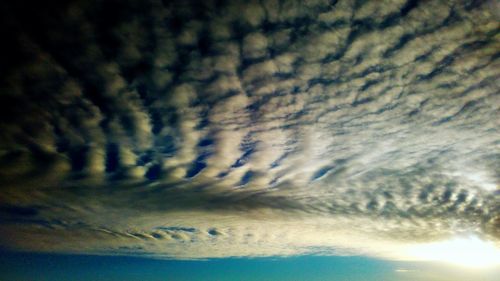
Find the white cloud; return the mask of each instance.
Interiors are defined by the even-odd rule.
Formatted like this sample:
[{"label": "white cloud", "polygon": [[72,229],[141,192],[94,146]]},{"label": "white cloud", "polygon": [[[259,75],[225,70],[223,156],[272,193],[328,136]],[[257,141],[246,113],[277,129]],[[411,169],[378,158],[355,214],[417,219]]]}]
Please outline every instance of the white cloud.
[{"label": "white cloud", "polygon": [[441,1],[426,1],[400,15],[401,1],[368,2],[356,8],[352,1],[264,1],[202,7],[167,7],[159,3],[146,15],[132,13],[131,18],[111,26],[98,27],[80,15],[88,29],[102,37],[112,30],[117,37],[109,43],[77,37],[70,52],[64,49],[67,30],[55,28],[43,51],[27,38],[24,49],[33,59],[12,70],[5,88],[5,120],[0,131],[0,183],[6,185],[0,203],[0,245],[27,250],[138,255],[177,258],[319,254],[355,254],[405,260],[402,250],[411,243],[445,239],[467,232],[498,243],[498,142],[498,42],[494,15],[483,5],[468,11],[465,6]]}]

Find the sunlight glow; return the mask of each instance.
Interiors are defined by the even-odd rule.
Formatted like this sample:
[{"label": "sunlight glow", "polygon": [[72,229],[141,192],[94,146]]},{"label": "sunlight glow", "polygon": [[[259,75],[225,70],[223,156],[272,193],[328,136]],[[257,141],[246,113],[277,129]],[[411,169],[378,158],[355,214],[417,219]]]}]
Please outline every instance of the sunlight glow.
[{"label": "sunlight glow", "polygon": [[469,237],[462,237],[444,241],[417,245],[410,248],[409,253],[411,257],[423,260],[439,261],[467,267],[472,267],[476,268],[500,265],[500,249],[490,242],[482,240],[474,236]]}]

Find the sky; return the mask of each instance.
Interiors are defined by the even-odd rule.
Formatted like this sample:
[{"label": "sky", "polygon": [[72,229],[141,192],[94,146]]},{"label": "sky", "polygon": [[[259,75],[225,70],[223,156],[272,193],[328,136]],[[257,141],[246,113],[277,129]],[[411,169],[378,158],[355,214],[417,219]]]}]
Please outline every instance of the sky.
[{"label": "sky", "polygon": [[[297,264],[310,265],[300,280],[310,280],[326,262],[340,269],[339,278],[368,280],[370,272],[358,274],[355,268],[361,264],[391,280],[409,280],[399,275],[407,273],[419,279],[415,271],[397,268],[396,263],[436,263],[428,280],[443,280],[448,264],[492,270],[500,268],[500,2],[492,0],[409,0],[365,1],[357,0],[163,1],[157,0],[45,1],[38,3],[22,0],[0,4],[0,28],[5,48],[0,67],[0,246],[2,258],[13,265],[2,269],[9,280],[18,280],[26,262],[40,266],[30,274],[51,280],[43,265],[47,260],[75,268],[81,263],[126,265],[155,267],[160,277],[163,262],[178,272],[213,265],[221,273],[228,263],[244,271],[255,266],[292,268]],[[273,280],[290,280],[266,270]],[[98,266],[90,266],[93,273],[106,271]]]},{"label": "sky", "polygon": [[355,256],[311,256],[248,258],[228,258],[204,260],[165,260],[120,256],[102,256],[80,255],[50,254],[2,253],[0,257],[0,271],[5,273],[2,277],[6,280],[26,281],[30,280],[45,281],[57,280],[62,281],[110,281],[121,280],[141,281],[145,280],[156,281],[174,280],[183,281],[201,280],[212,281],[260,281],[264,280],[287,281],[298,281],[302,280],[321,281],[329,280],[344,281],[396,281],[401,280],[424,281],[430,280],[443,281],[468,281],[472,280],[495,281],[500,273],[500,268],[492,268],[485,270],[465,270],[461,268],[426,262],[398,262]]}]

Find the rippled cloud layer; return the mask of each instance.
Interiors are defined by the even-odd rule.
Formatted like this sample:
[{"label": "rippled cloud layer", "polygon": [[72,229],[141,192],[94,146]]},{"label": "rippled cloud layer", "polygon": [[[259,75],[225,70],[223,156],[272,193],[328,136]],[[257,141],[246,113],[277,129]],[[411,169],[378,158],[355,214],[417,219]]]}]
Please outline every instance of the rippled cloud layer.
[{"label": "rippled cloud layer", "polygon": [[2,25],[9,50],[3,64],[0,104],[0,246],[23,250],[144,255],[180,258],[318,254],[361,254],[401,259],[406,245],[463,235],[474,235],[500,244],[500,79],[500,15],[497,1],[277,1],[136,1],[132,0],[38,4],[28,10],[24,2],[5,6]]}]

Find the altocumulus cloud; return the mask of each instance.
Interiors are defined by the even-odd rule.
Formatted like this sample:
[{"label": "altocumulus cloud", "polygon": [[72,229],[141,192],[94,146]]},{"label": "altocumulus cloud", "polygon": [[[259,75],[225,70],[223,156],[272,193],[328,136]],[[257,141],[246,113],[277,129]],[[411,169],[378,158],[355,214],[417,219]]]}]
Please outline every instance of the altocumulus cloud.
[{"label": "altocumulus cloud", "polygon": [[495,1],[287,1],[128,1],[82,1],[38,3],[2,3],[2,41],[8,47],[2,58],[0,110],[0,246],[19,250],[139,255],[175,258],[316,254],[358,254],[397,258],[406,244],[469,234],[500,244],[500,131],[499,63],[500,43],[498,5]]}]

